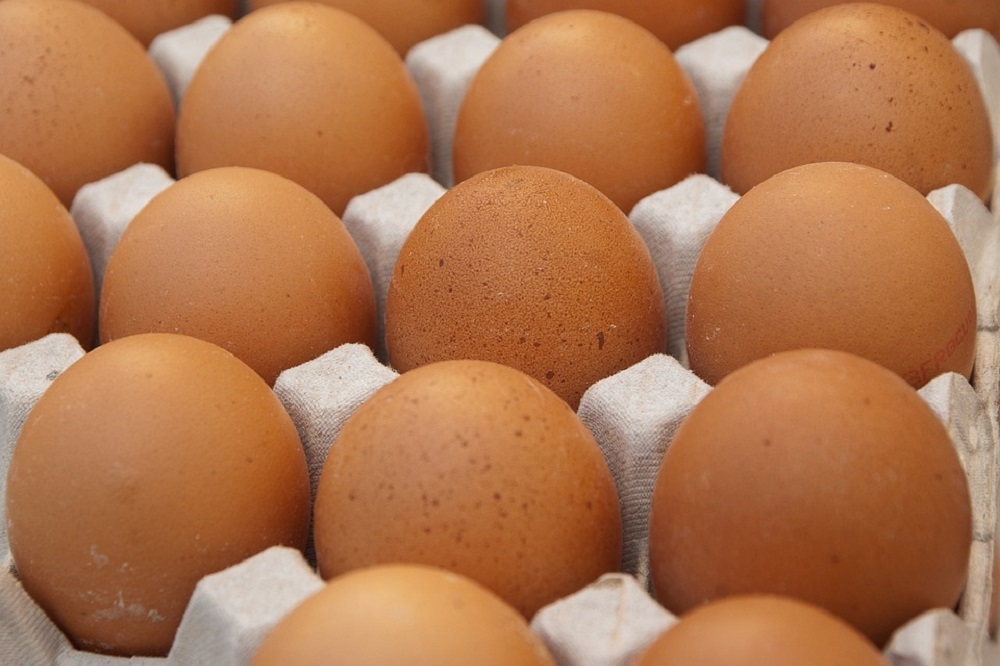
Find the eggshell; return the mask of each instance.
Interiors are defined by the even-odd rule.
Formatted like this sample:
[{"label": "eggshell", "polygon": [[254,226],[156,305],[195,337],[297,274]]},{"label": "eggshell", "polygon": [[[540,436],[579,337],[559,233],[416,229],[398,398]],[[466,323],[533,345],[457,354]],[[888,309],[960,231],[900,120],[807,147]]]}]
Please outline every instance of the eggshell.
[{"label": "eggshell", "polygon": [[68,212],[55,195],[40,179],[18,163],[0,154],[0,285],[0,351],[22,345],[41,338],[50,333],[68,332],[75,336],[82,346],[89,348],[94,341],[96,316],[94,286],[90,262],[79,232]]},{"label": "eggshell", "polygon": [[622,212],[594,188],[568,174],[544,167],[514,166],[485,172],[457,185],[436,201],[417,223],[399,252],[386,297],[386,339],[391,364],[401,372],[435,361],[458,358],[476,358],[504,363],[535,377],[575,408],[588,386],[663,349],[666,339],[661,289],[647,247]]},{"label": "eggshell", "polygon": [[309,520],[309,488],[303,451],[290,418],[269,388],[253,371],[223,349],[188,336],[155,334],[130,337],[98,347],[65,370],[51,385],[29,415],[15,447],[9,471],[6,500],[11,553],[23,587],[80,649],[124,655],[166,655],[196,582],[204,575],[223,569],[274,544],[304,548]]},{"label": "eggshell", "polygon": [[217,166],[246,166],[269,170],[294,180],[322,198],[335,213],[341,216],[349,199],[413,171],[428,171],[428,131],[417,90],[398,55],[389,43],[362,20],[341,10],[311,2],[285,2],[249,13],[224,34],[206,56],[190,82],[181,103],[177,129],[177,169],[181,176]]},{"label": "eggshell", "polygon": [[[370,25],[389,41],[401,56],[405,56],[411,47],[422,41],[468,24],[482,24],[485,19],[485,2],[481,0],[317,0],[323,4],[344,10],[360,18]],[[290,0],[249,0],[249,8],[253,10]]]},{"label": "eggshell", "polygon": [[317,663],[348,666],[371,664],[407,664],[411,666],[462,666],[475,663],[484,666],[541,666],[555,664],[541,640],[531,632],[523,618],[512,608],[486,589],[464,577],[435,568],[413,565],[384,565],[351,572],[332,581],[322,590],[305,601],[282,621],[268,636],[251,662],[251,666],[291,666]]},{"label": "eggshell", "polygon": [[972,540],[970,495],[960,460],[942,423],[911,386],[877,364],[843,352],[827,350],[800,350],[778,353],[747,366],[728,376],[693,409],[674,437],[662,461],[652,499],[649,542],[653,586],[658,600],[679,615],[706,601],[746,593],[784,594],[821,606],[855,626],[880,647],[898,627],[930,608],[953,608],[964,588]]},{"label": "eggshell", "polygon": [[508,35],[478,71],[464,97],[457,118],[453,148],[456,183],[486,170],[514,164],[532,164],[566,171],[598,188],[627,214],[640,199],[705,169],[705,127],[695,89],[669,50],[655,35],[619,15],[589,10],[576,10],[547,15]]},{"label": "eggshell", "polygon": [[272,384],[282,370],[312,359],[346,342],[360,342],[374,347],[375,305],[371,280],[364,260],[340,219],[329,210],[320,199],[292,181],[270,172],[240,167],[225,167],[200,172],[181,180],[157,195],[129,224],[108,263],[100,299],[100,335],[103,342],[144,332],[179,332],[213,342],[231,351]]},{"label": "eggshell", "polygon": [[[965,30],[979,28],[989,32],[1000,41],[1000,4],[994,0],[893,0],[873,0],[878,3],[894,6],[919,16],[950,38]],[[762,0],[760,7],[762,32],[769,40],[795,21],[812,12],[836,4],[843,4],[843,0]]]},{"label": "eggshell", "polygon": [[694,609],[664,633],[634,662],[634,666],[668,666],[678,664],[697,664],[701,666],[799,666],[807,663],[816,666],[888,666],[875,647],[853,627],[819,608],[790,598],[775,596],[738,596],[716,601]]},{"label": "eggshell", "polygon": [[881,3],[840,4],[811,13],[777,36],[754,63],[732,101],[723,133],[721,162],[722,180],[740,194],[783,169],[811,162],[828,161],[858,162],[888,171],[925,194],[950,184],[962,184],[987,201],[992,187],[993,141],[986,107],[972,71],[945,36],[911,13]]},{"label": "eggshell", "polygon": [[650,31],[673,50],[698,38],[718,31],[730,26],[743,24],[746,11],[746,0],[506,0],[506,28],[512,32],[530,21],[555,12],[576,9],[589,9],[617,13],[635,22]]},{"label": "eggshell", "polygon": [[184,26],[209,15],[221,15],[234,18],[241,3],[237,0],[156,0],[138,3],[134,0],[82,0],[99,9],[118,22],[139,40],[143,45],[148,46],[157,35]]},{"label": "eggshell", "polygon": [[776,351],[807,347],[823,347],[849,351],[886,366],[917,388],[944,371],[971,376],[975,354],[977,307],[970,269],[954,232],[938,211],[913,188],[885,172],[861,165],[842,163],[815,163],[785,171],[756,186],[727,211],[706,241],[692,275],[686,318],[687,347],[691,370],[713,385],[733,370]]},{"label": "eggshell", "polygon": [[592,435],[566,403],[537,381],[516,370],[486,361],[458,360],[430,364],[403,374],[369,398],[344,425],[325,461],[316,498],[314,536],[320,572],[326,579],[378,563],[409,562],[442,567],[478,581],[529,618],[541,607],[575,591],[621,565],[621,521],[614,480]]},{"label": "eggshell", "polygon": [[152,61],[148,58],[141,44],[116,22],[92,7],[70,0],[6,0],[0,4],[0,115],[0,152],[30,169],[53,190],[65,207],[69,207],[77,188],[139,162],[150,162],[173,169],[174,110],[170,92]]}]

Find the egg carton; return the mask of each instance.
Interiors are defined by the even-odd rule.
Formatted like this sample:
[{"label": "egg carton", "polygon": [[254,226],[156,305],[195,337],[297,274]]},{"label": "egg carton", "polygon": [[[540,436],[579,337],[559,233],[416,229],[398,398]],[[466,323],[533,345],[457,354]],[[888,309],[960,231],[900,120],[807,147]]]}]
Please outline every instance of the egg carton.
[{"label": "egg carton", "polygon": [[[676,619],[650,595],[647,531],[650,498],[660,459],[679,424],[710,388],[688,369],[683,333],[685,300],[697,255],[710,230],[739,197],[717,181],[719,144],[726,111],[736,88],[767,42],[744,27],[733,27],[690,43],[675,53],[697,89],[706,119],[710,159],[706,174],[697,175],[641,201],[629,216],[649,247],[661,281],[670,335],[666,350],[590,387],[577,412],[594,434],[615,477],[621,503],[624,535],[623,573],[607,574],[577,593],[543,608],[531,621],[559,664],[570,666],[625,665]],[[989,611],[995,588],[992,573],[997,525],[998,425],[1000,383],[1000,173],[991,213],[973,193],[956,184],[931,193],[927,198],[950,221],[973,270],[979,310],[976,368],[972,383],[950,372],[935,379],[919,391],[946,425],[967,472],[973,499],[973,540],[968,584],[958,609],[933,609],[900,629],[884,652],[896,666],[959,666],[1000,663],[989,635]],[[309,560],[297,550],[275,547],[199,582],[168,657],[111,657],[76,650],[20,586],[8,550],[4,519],[0,521],[0,553],[8,553],[0,568],[0,664],[112,665],[117,664],[246,664],[270,627],[323,584]],[[409,230],[451,182],[448,158],[458,105],[474,74],[500,41],[495,34],[479,26],[467,26],[418,45],[405,58],[427,111],[432,138],[433,174],[410,174],[352,200],[342,217],[367,262],[375,287],[380,326],[392,265]],[[385,364],[384,342],[373,351],[361,345],[346,345],[280,375],[274,389],[296,424],[306,455],[314,494],[324,459],[344,422],[374,392],[398,375]],[[141,164],[81,189],[71,209],[90,253],[98,286],[109,257],[126,225],[148,200],[174,182],[160,167]],[[0,354],[0,495],[16,438],[31,408],[54,378],[84,353],[72,336],[57,334]],[[179,100],[202,57],[231,24],[227,18],[210,17],[155,39],[150,50]],[[994,128],[1000,128],[1000,46],[984,31],[967,31],[953,41],[974,68],[989,106]],[[502,4],[491,2],[494,22]]]}]

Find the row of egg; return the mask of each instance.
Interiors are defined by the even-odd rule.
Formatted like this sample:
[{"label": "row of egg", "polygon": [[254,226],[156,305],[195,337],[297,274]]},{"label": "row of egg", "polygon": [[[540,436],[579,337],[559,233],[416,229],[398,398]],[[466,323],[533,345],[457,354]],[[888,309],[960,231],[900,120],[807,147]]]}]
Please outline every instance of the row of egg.
[{"label": "row of egg", "polygon": [[[968,327],[968,326],[964,319],[963,318],[962,322],[956,330],[957,331],[962,330],[962,326],[964,326],[967,331]],[[148,261],[152,261],[154,259],[151,257],[147,257]],[[595,339],[597,339],[597,337],[595,334]],[[600,344],[602,343],[597,343]]]}]

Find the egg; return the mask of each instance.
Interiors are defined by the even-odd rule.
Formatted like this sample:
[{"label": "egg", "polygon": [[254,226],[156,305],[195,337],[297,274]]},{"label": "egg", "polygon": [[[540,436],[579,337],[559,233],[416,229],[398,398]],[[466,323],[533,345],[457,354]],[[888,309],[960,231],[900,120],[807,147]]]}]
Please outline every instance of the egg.
[{"label": "egg", "polygon": [[219,39],[196,71],[181,102],[177,128],[177,170],[182,176],[213,167],[246,166],[277,172],[316,193],[336,214],[341,215],[350,199],[411,172],[426,172],[429,167],[428,129],[417,90],[398,54],[384,38],[360,19],[344,11],[312,2],[285,2],[247,14]]},{"label": "egg", "polygon": [[0,155],[0,282],[5,286],[0,291],[0,351],[26,344],[52,333],[71,333],[87,350],[92,346],[95,335],[95,295],[91,264],[79,232],[71,216],[52,191],[35,175],[15,161]]},{"label": "egg", "polygon": [[539,382],[514,369],[487,361],[459,360],[431,364],[406,372],[374,394],[351,416],[332,445],[321,473],[315,504],[314,539],[319,569],[324,578],[333,578],[354,570],[382,563],[415,563],[441,567],[481,583],[529,619],[540,608],[576,591],[620,566],[622,542],[620,510],[613,478],[592,434],[566,403]]},{"label": "egg", "polygon": [[[939,0],[873,0],[882,4],[894,6],[919,16],[951,39],[964,30],[979,28],[989,32],[1000,41],[1000,4],[993,0],[950,0],[946,3]],[[760,11],[763,35],[770,39],[798,19],[816,10],[836,4],[842,4],[844,0],[762,0]]]},{"label": "egg", "polygon": [[512,166],[480,173],[447,191],[418,221],[400,250],[388,288],[385,313],[387,349],[392,366],[402,372],[442,359],[475,358],[503,363],[527,373],[557,393],[575,409],[585,390],[594,383],[663,350],[666,330],[661,288],[647,248],[625,215],[601,192],[567,173],[542,167]]},{"label": "egg", "polygon": [[863,165],[844,163],[814,163],[781,172],[752,189],[726,212],[703,246],[692,275],[686,314],[687,348],[691,370],[712,385],[745,364],[777,351],[806,347],[826,347],[851,352],[884,365],[917,388],[943,372],[955,372],[970,378],[975,357],[977,318],[976,296],[968,263],[952,229],[940,213],[916,190],[888,173]]},{"label": "egg", "polygon": [[[420,42],[469,24],[482,24],[485,18],[485,5],[483,0],[318,0],[323,4],[343,10],[357,16],[373,27],[390,42],[401,56],[405,56],[412,46]],[[290,0],[249,0],[249,8],[253,10]]]},{"label": "egg", "polygon": [[121,655],[166,655],[197,580],[276,544],[304,548],[309,522],[309,487],[304,453],[293,423],[272,391],[251,369],[220,347],[184,335],[150,334],[129,337],[94,349],[56,378],[31,411],[14,448],[7,483],[7,523],[11,555],[23,588],[80,650]]},{"label": "egg", "polygon": [[811,162],[824,161],[857,162],[888,171],[924,194],[950,184],[962,184],[986,201],[992,188],[993,140],[985,103],[972,71],[944,35],[913,14],[881,3],[838,4],[809,14],[776,36],[754,63],[733,98],[724,127],[721,152],[721,179],[739,194],[784,169]]},{"label": "egg", "polygon": [[649,542],[651,577],[657,599],[670,611],[680,615],[708,601],[741,594],[783,594],[818,605],[853,625],[881,648],[896,629],[930,608],[954,608],[964,588],[972,539],[970,495],[960,459],[942,422],[911,386],[881,366],[845,352],[813,349],[777,353],[733,372],[701,400],[683,422],[668,447],[656,479],[651,504]]},{"label": "egg", "polygon": [[457,183],[483,171],[509,165],[538,165],[565,171],[591,184],[614,201],[626,214],[642,198],[705,169],[706,145],[704,123],[696,90],[667,47],[648,31],[628,19],[604,11],[578,10],[545,15],[507,36],[477,72],[462,101],[456,123],[453,146],[454,177]]},{"label": "egg", "polygon": [[356,245],[340,219],[320,199],[301,186],[272,172],[242,167],[223,167],[200,172],[178,181],[157,196],[132,220],[108,261],[100,299],[99,326],[102,343],[140,333],[167,332],[188,334],[219,345],[237,355],[271,385],[283,370],[311,360],[342,344],[354,342],[375,346],[375,300],[370,274]]},{"label": "egg", "polygon": [[45,182],[68,209],[78,188],[140,162],[154,163],[173,170],[174,105],[167,84],[139,42],[116,22],[97,9],[72,0],[6,0],[0,3],[0,115],[0,152],[28,168]]},{"label": "egg", "polygon": [[759,595],[746,595],[718,600],[695,608],[653,642],[632,666],[670,666],[676,664],[698,664],[702,666],[799,666],[804,663],[819,666],[888,666],[879,651],[862,635],[847,623],[815,606],[787,597]]},{"label": "egg", "polygon": [[331,665],[406,664],[413,666],[462,666],[475,663],[484,666],[543,666],[555,664],[544,645],[514,609],[486,589],[467,578],[432,567],[409,565],[382,565],[355,571],[336,578],[290,613],[269,634],[250,662],[251,666],[302,666],[320,663]]},{"label": "egg", "polygon": [[137,2],[133,0],[82,0],[99,9],[117,21],[139,40],[143,45],[148,46],[156,36],[167,31],[182,27],[209,15],[220,15],[234,18],[240,4],[239,0],[156,0],[145,2]]},{"label": "egg", "polygon": [[706,35],[719,31],[728,26],[743,24],[746,11],[746,0],[608,0],[506,0],[506,26],[509,32],[515,30],[532,20],[551,13],[574,9],[589,9],[617,13],[637,23],[653,33],[672,50]]}]

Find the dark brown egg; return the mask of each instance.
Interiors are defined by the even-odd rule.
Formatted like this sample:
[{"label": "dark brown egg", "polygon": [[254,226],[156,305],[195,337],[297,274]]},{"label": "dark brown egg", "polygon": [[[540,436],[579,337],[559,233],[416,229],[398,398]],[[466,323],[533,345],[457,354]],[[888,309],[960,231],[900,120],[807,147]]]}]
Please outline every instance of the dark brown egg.
[{"label": "dark brown egg", "polygon": [[619,15],[590,10],[577,10],[547,15],[508,35],[480,68],[462,100],[454,136],[454,170],[456,183],[491,168],[527,164],[549,167],[570,173],[596,187],[628,214],[640,199],[704,169],[706,145],[704,125],[696,90],[667,47],[651,33]]},{"label": "dark brown egg", "polygon": [[[950,38],[967,29],[979,28],[989,32],[1000,41],[1000,4],[994,0],[889,0],[873,0],[878,3],[894,6],[919,16]],[[795,21],[812,12],[836,4],[844,4],[844,0],[761,0],[761,22],[764,36],[770,39]]]},{"label": "dark brown egg", "polygon": [[133,0],[82,0],[99,9],[120,23],[144,45],[148,46],[155,37],[164,32],[187,25],[201,18],[214,14],[235,18],[240,0],[158,0],[150,2],[137,2]]},{"label": "dark brown egg", "polygon": [[707,240],[693,272],[686,315],[687,346],[691,369],[712,385],[739,367],[776,351],[807,347],[819,347],[846,350],[886,366],[917,387],[948,370],[970,377],[975,355],[977,307],[969,265],[949,224],[921,194],[890,174],[858,164],[816,163],[784,171],[750,190],[725,214]]},{"label": "dark brown egg", "polygon": [[71,216],[55,195],[40,179],[18,163],[0,155],[0,285],[0,351],[28,343],[51,333],[65,332],[74,335],[85,349],[89,349],[94,340],[96,315],[94,286],[91,265],[79,232]]},{"label": "dark brown egg", "polygon": [[575,407],[589,385],[664,349],[665,322],[659,281],[646,245],[620,209],[594,188],[569,174],[541,167],[518,166],[497,169],[475,176],[446,192],[417,223],[399,253],[386,298],[386,336],[390,360],[397,370],[404,371],[442,359],[475,358],[503,363],[535,377]]},{"label": "dark brown egg", "polygon": [[701,666],[800,666],[804,664],[815,666],[887,666],[887,662],[871,642],[850,625],[818,607],[788,597],[752,595],[725,598],[695,608],[666,631],[646,649],[633,666],[674,666],[682,664],[697,664]]},{"label": "dark brown egg", "polygon": [[516,30],[528,22],[547,14],[574,9],[589,9],[617,13],[635,22],[650,31],[673,50],[698,38],[723,29],[728,26],[744,24],[747,0],[506,0],[506,24],[508,31]]},{"label": "dark brown egg", "polygon": [[361,254],[340,219],[313,194],[286,178],[258,169],[228,167],[204,171],[182,179],[154,198],[131,222],[109,260],[101,294],[100,333],[102,342],[146,332],[174,332],[195,336],[228,349],[272,384],[282,370],[308,361],[344,343],[357,342],[375,346],[375,302],[371,279]]},{"label": "dark brown egg", "polygon": [[251,662],[251,666],[291,666],[320,663],[332,666],[358,666],[364,664],[406,664],[410,666],[550,666],[554,663],[545,646],[514,609],[486,589],[467,578],[435,568],[413,565],[387,565],[367,568],[340,576],[295,609],[267,636]]},{"label": "dark brown egg", "polygon": [[248,367],[221,348],[185,335],[155,334],[129,337],[97,348],[67,369],[55,380],[30,413],[13,452],[7,484],[7,524],[14,564],[26,591],[80,650],[122,655],[166,655],[197,580],[276,544],[304,548],[309,522],[309,488],[304,453],[292,421],[268,386]]},{"label": "dark brown egg", "polygon": [[753,65],[733,98],[724,129],[721,158],[722,180],[740,194],[784,169],[811,162],[836,161],[863,163],[889,172],[924,194],[950,184],[962,184],[986,201],[992,188],[993,140],[983,96],[970,68],[943,34],[911,13],[884,4],[854,3],[836,5],[811,13],[776,36]]},{"label": "dark brown egg", "polygon": [[941,421],[911,386],[884,368],[854,355],[828,350],[799,350],[774,354],[730,374],[695,407],[668,447],[656,480],[651,508],[649,544],[653,586],[658,599],[672,612],[682,614],[705,602],[733,595],[759,593],[788,595],[820,606],[852,624],[881,647],[898,627],[930,608],[953,608],[964,589],[972,540],[970,496],[962,464]]},{"label": "dark brown egg", "polygon": [[279,173],[317,194],[339,216],[351,198],[415,171],[429,170],[428,129],[417,90],[396,50],[374,29],[350,13],[312,2],[284,2],[249,13],[229,30],[206,56],[191,81],[180,107],[177,131],[177,165],[180,176],[215,167],[228,166],[254,167]]},{"label": "dark brown egg", "polygon": [[408,562],[437,566],[467,576],[493,591],[528,618],[545,605],[574,592],[620,566],[622,540],[620,512],[614,480],[592,434],[566,403],[537,381],[512,368],[484,361],[459,360],[432,364],[409,371],[378,391],[349,419],[332,446],[322,472],[316,500],[314,536],[320,572],[327,578],[379,563]]},{"label": "dark brown egg", "polygon": [[156,163],[170,170],[173,166],[174,106],[167,85],[141,44],[115,21],[93,7],[71,0],[5,0],[0,7],[0,152],[25,166],[42,179],[68,208],[78,188],[140,162]]},{"label": "dark brown egg", "polygon": [[[360,18],[373,27],[390,42],[401,56],[405,56],[411,47],[422,41],[468,24],[482,24],[485,18],[485,3],[480,0],[317,0],[323,4],[344,10]],[[290,0],[249,0],[249,8],[253,10]]]}]

